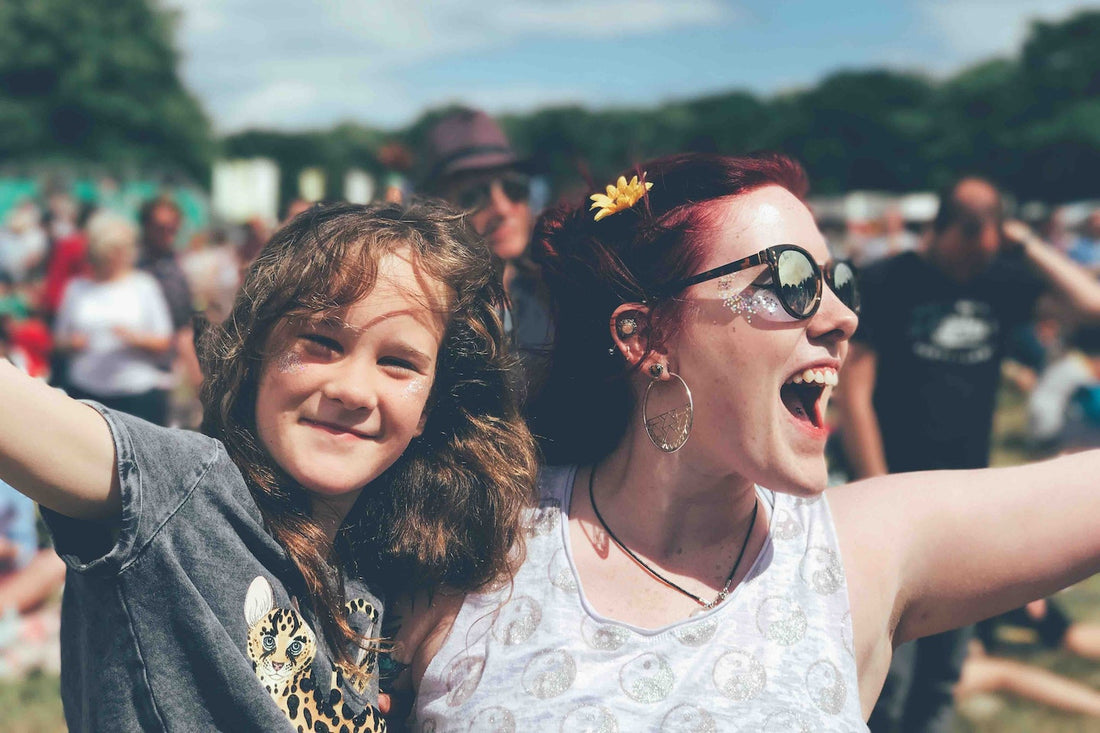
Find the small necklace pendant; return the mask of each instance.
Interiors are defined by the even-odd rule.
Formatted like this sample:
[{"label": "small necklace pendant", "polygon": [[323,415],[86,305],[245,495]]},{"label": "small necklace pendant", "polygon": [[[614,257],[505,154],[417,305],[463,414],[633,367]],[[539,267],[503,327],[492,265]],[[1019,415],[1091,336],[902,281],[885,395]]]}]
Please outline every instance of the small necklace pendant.
[{"label": "small necklace pendant", "polygon": [[703,612],[711,610],[724,601],[728,596],[728,591],[724,589],[710,602],[701,605],[701,609]]}]

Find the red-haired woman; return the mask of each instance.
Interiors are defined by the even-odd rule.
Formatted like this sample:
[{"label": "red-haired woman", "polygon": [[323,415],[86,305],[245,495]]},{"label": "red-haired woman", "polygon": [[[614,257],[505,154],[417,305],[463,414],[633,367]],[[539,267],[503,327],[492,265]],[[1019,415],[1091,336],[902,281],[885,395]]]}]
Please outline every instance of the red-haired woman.
[{"label": "red-haired woman", "polygon": [[[893,645],[1013,608],[1085,576],[1098,568],[1100,499],[1090,478],[1100,467],[1095,453],[1017,469],[896,475],[831,490],[825,499],[824,414],[857,322],[858,296],[853,271],[832,259],[803,197],[807,186],[800,166],[781,156],[738,158],[686,154],[639,166],[640,182],[622,179],[591,207],[562,208],[542,218],[534,244],[555,302],[557,339],[547,382],[533,404],[532,431],[545,440],[540,505],[530,516],[526,556],[512,584],[494,593],[436,598],[415,608],[399,639],[419,690],[414,719],[423,730],[725,730],[786,731],[861,730],[881,687]],[[1041,498],[1057,486],[1058,502]]]}]

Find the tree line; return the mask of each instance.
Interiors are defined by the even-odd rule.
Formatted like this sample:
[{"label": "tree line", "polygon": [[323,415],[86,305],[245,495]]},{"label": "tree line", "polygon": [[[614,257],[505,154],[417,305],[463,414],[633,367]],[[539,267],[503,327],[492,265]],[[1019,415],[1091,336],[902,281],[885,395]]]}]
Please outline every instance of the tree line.
[{"label": "tree line", "polygon": [[[514,143],[559,192],[604,179],[633,162],[672,152],[711,151],[731,154],[777,149],[800,159],[808,169],[816,194],[862,189],[897,191],[936,189],[963,172],[988,176],[1022,199],[1054,202],[1100,196],[1100,10],[1084,10],[1061,22],[1035,21],[1016,56],[989,60],[940,80],[921,73],[879,69],[835,72],[810,88],[766,97],[739,90],[655,106],[593,110],[582,106],[558,106],[501,118]],[[401,144],[415,156],[429,127],[446,109],[431,110],[405,128],[391,131],[353,122],[308,132],[245,131],[216,140],[201,105],[180,81],[172,38],[175,16],[150,0],[116,0],[109,4],[76,4],[68,0],[6,0],[0,4],[0,161],[11,163],[57,160],[104,166],[176,171],[205,182],[214,157],[263,156],[276,160],[283,172],[284,199],[292,195],[301,168],[319,166],[325,170],[335,191],[348,167],[364,168],[382,177],[390,157],[380,153],[386,145]]]}]

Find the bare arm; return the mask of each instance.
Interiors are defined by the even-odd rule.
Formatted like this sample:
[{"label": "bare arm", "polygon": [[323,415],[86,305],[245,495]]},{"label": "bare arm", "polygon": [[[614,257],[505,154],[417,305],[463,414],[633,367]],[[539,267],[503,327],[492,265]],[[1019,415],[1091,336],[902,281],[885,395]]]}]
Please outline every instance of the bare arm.
[{"label": "bare arm", "polygon": [[[947,471],[900,474],[867,480],[830,493],[844,547],[874,559],[853,563],[853,595],[872,608],[869,617],[889,620],[878,629],[892,634],[894,644],[976,621],[1047,595],[1100,570],[1100,532],[1095,531],[1100,514],[1100,494],[1095,483],[1100,471],[1100,450],[1025,466],[971,471]],[[876,633],[875,624],[866,624],[869,633]]]},{"label": "bare arm", "polygon": [[0,412],[0,477],[33,500],[63,515],[80,519],[105,519],[115,517],[120,511],[120,493],[113,442],[106,422],[95,410],[28,376],[5,360],[0,360],[0,402],[4,407]]},{"label": "bare arm", "polygon": [[879,424],[873,407],[872,400],[877,371],[877,357],[875,352],[867,346],[853,342],[846,361],[836,399],[842,428],[841,435],[846,456],[855,478],[864,478],[887,474],[887,467]]},{"label": "bare arm", "polygon": [[167,352],[173,347],[174,337],[170,335],[166,336],[137,332],[121,327],[117,327],[114,332],[124,343],[131,347],[145,351],[152,354],[159,354]]},{"label": "bare arm", "polygon": [[1026,258],[1034,270],[1049,284],[1053,291],[1081,317],[1091,321],[1100,320],[1100,284],[1095,275],[1043,241],[1021,222],[1009,221],[1004,224],[1005,235],[1020,245]]}]

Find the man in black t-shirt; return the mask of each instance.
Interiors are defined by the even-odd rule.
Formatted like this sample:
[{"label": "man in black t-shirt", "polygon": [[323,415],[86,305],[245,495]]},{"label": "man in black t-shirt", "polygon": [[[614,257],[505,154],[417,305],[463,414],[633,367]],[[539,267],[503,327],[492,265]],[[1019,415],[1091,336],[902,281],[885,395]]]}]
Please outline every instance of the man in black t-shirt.
[{"label": "man in black t-shirt", "polygon": [[[1100,319],[1100,285],[1089,274],[1040,240],[1019,222],[1003,222],[1000,195],[988,181],[968,177],[955,184],[942,198],[929,246],[922,252],[908,252],[869,267],[861,275],[862,315],[844,370],[838,395],[844,447],[854,478],[917,470],[981,468],[988,464],[990,435],[1002,361],[1011,333],[1031,318],[1036,298],[1048,289],[1084,318]],[[931,637],[897,648],[881,698],[869,722],[874,733],[950,731],[953,719],[952,691],[966,652],[969,628]]]}]

